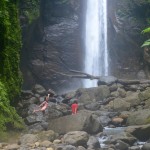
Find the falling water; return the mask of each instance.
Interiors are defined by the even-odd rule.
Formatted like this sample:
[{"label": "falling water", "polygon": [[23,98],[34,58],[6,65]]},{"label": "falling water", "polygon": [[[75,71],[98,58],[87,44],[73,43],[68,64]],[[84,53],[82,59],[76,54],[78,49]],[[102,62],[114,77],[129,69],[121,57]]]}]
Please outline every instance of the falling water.
[{"label": "falling water", "polygon": [[[86,17],[85,36],[85,53],[84,72],[85,72],[92,75],[99,76],[103,75],[107,76],[108,74],[108,59],[107,40],[107,0],[87,0],[87,8]],[[96,81],[92,80],[85,80],[84,83],[84,87],[91,87],[96,86]]]}]

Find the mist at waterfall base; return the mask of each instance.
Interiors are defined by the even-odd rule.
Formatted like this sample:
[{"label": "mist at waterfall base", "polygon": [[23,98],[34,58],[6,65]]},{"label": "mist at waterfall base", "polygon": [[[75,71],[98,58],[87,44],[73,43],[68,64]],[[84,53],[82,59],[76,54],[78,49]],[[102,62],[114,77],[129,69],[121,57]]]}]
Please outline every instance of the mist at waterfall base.
[{"label": "mist at waterfall base", "polygon": [[[84,72],[95,76],[107,76],[108,74],[108,59],[107,40],[107,0],[87,0],[86,14],[85,33],[85,49],[84,68]],[[83,86],[87,88],[89,87],[93,87],[97,86],[97,82],[98,81],[94,80],[85,79],[83,82]]]}]

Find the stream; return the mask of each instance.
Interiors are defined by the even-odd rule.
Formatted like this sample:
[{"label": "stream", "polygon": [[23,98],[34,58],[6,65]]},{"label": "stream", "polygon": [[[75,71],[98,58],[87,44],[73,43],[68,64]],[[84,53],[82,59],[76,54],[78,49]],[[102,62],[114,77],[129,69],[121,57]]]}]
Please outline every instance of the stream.
[{"label": "stream", "polygon": [[[98,140],[99,140],[100,146],[103,150],[107,150],[108,148],[108,144],[106,144],[110,142],[109,141],[112,135],[114,135],[122,133],[125,131],[126,127],[118,127],[114,128],[104,127],[103,134],[104,135],[100,136]],[[143,142],[139,141],[134,144],[137,145],[140,147],[141,150],[142,146],[147,142]]]}]

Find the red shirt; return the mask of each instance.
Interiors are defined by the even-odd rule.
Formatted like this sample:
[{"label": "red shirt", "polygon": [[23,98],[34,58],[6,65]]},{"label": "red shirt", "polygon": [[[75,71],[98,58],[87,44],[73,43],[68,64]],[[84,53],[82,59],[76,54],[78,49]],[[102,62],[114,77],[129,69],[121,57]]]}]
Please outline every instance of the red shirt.
[{"label": "red shirt", "polygon": [[71,106],[72,110],[72,114],[76,114],[77,113],[78,105],[79,104],[73,103]]}]

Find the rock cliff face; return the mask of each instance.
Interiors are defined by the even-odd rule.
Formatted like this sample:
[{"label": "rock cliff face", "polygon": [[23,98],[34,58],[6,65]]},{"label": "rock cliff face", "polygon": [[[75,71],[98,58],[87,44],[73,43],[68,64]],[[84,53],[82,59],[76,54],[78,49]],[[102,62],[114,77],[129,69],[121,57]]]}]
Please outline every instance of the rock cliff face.
[{"label": "rock cliff face", "polygon": [[[24,31],[24,45],[22,53],[22,69],[24,76],[24,88],[28,89],[29,88],[36,83],[39,83],[48,88],[50,87],[56,90],[65,88],[67,84],[70,90],[72,82],[76,86],[82,85],[76,80],[69,79],[61,75],[64,74],[69,73],[69,69],[82,70],[83,48],[84,50],[83,39],[82,37],[86,2],[85,0],[69,0],[71,1],[63,0],[46,0],[40,2],[40,13],[42,15],[31,24],[27,26],[31,27]],[[148,7],[145,0],[132,0],[134,1],[126,0],[108,0],[108,37],[110,61],[111,74],[118,77],[129,78],[133,78],[137,77],[138,70],[144,69],[143,60],[143,52],[140,46],[144,40],[141,35],[141,30],[145,27]]]},{"label": "rock cliff face", "polygon": [[126,78],[137,78],[137,73],[138,75],[139,70],[144,69],[143,58],[143,51],[140,47],[142,43],[144,40],[141,34],[141,32],[145,27],[147,24],[146,19],[148,18],[148,14],[149,14],[148,8],[150,4],[144,0],[132,0],[134,1],[126,0],[127,1],[121,0],[110,0],[108,3],[108,21],[109,25],[108,32],[109,42],[110,61],[111,67],[109,68],[112,68],[111,73],[116,76]]},{"label": "rock cliff face", "polygon": [[64,88],[65,84],[71,84],[72,80],[69,80],[58,73],[64,74],[68,73],[69,69],[81,70],[81,57],[82,53],[81,49],[80,18],[81,18],[82,4],[79,0],[63,1],[58,0],[56,1],[51,1],[45,0],[47,1],[41,2],[41,17],[40,21],[36,22],[35,21],[34,30],[32,33],[35,36],[31,38],[32,43],[29,42],[26,46],[28,50],[24,50],[24,52],[27,52],[26,57],[27,61],[23,62],[24,66],[23,67],[25,82],[24,87],[27,88],[34,84],[34,82],[38,82],[47,87],[51,87],[57,89],[63,85]]}]

